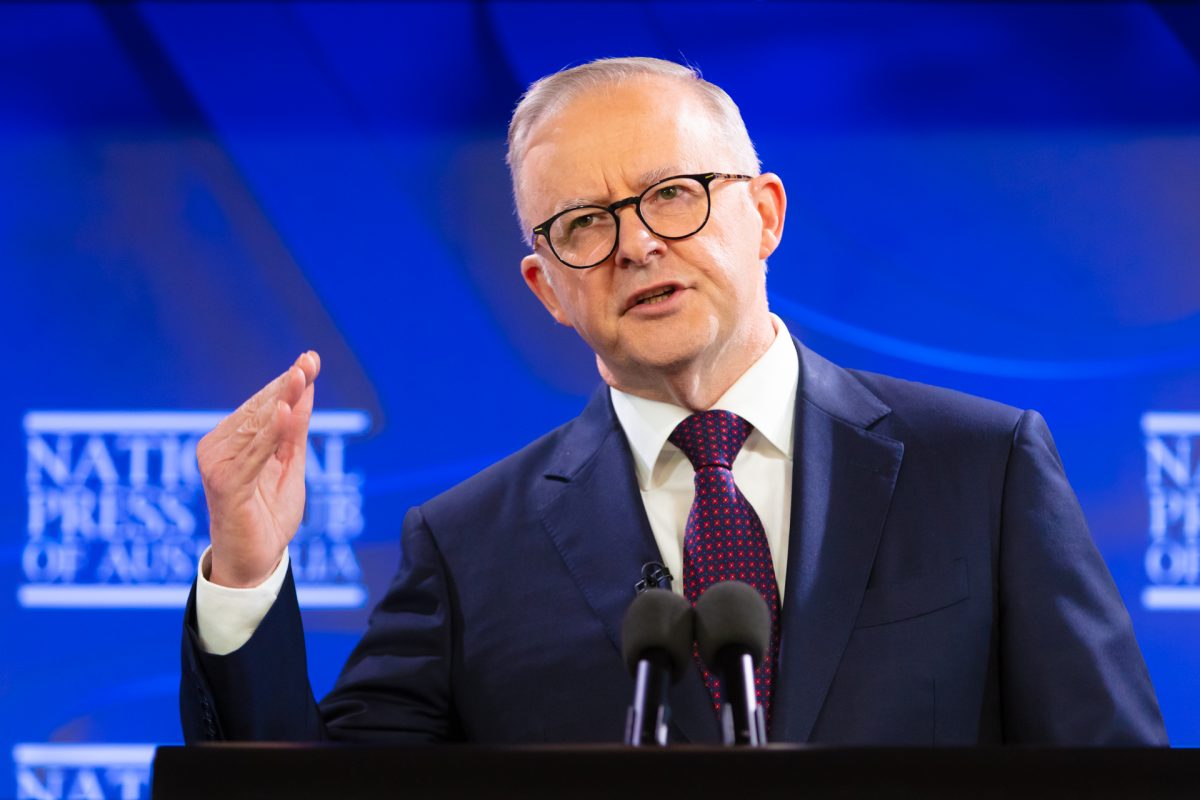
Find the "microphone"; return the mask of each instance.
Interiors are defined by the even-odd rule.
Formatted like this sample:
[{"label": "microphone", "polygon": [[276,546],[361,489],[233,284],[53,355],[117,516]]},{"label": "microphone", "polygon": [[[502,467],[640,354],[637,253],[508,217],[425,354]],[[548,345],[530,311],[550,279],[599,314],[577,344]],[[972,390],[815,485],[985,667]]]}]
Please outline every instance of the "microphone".
[{"label": "microphone", "polygon": [[666,746],[670,714],[668,694],[670,684],[678,681],[691,661],[694,626],[694,613],[688,601],[668,590],[651,588],[637,596],[626,611],[622,627],[622,651],[625,662],[635,679],[634,697],[627,714],[625,744]]},{"label": "microphone", "polygon": [[758,746],[767,744],[764,708],[757,702],[754,684],[754,668],[764,658],[769,645],[771,628],[769,608],[757,590],[741,581],[723,581],[710,586],[695,604],[695,629],[698,651],[705,664],[718,674],[726,700],[721,709],[721,726],[723,743]]}]

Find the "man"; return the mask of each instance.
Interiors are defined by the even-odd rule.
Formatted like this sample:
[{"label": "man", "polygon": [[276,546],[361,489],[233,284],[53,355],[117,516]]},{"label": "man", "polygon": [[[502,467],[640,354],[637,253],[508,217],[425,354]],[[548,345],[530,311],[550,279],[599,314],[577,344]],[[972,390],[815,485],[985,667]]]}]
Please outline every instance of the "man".
[{"label": "man", "polygon": [[[596,61],[533,84],[513,115],[508,149],[517,207],[533,251],[520,264],[527,285],[556,320],[575,329],[594,351],[604,385],[578,418],[407,515],[401,567],[332,693],[317,706],[306,679],[302,630],[285,549],[302,516],[304,441],[320,359],[309,352],[206,436],[197,451],[211,515],[212,544],[187,613],[181,705],[186,738],[516,742],[619,741],[632,685],[619,655],[618,629],[643,563],[662,560],[693,602],[714,580],[747,575],[774,613],[772,642],[758,688],[769,709],[772,741],[889,745],[999,743],[1166,744],[1161,716],[1125,610],[1093,543],[1041,417],[957,393],[835,367],[793,340],[766,302],[766,262],[782,235],[787,200],[779,177],[762,172],[739,113],[725,93],[679,65],[648,59]],[[719,687],[697,667],[672,691],[675,741],[716,742]]]}]

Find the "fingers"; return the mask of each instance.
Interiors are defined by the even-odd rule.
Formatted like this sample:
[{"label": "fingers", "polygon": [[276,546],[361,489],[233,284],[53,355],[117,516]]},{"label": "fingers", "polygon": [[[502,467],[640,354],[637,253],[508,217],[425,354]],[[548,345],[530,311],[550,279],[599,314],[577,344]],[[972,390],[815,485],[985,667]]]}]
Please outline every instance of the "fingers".
[{"label": "fingers", "polygon": [[236,482],[246,474],[255,475],[277,447],[290,410],[290,405],[277,398],[271,402],[261,402],[251,415],[236,413],[227,418],[238,424],[235,428],[219,440],[214,448],[216,459],[221,461],[228,460],[234,463],[228,470],[229,477]]},{"label": "fingers", "polygon": [[[264,406],[272,405],[287,394],[289,385],[303,379],[296,376],[304,374],[294,365],[271,381],[244,402],[237,409],[222,420],[212,433],[222,438],[232,435],[238,429],[243,427],[259,413]],[[292,387],[292,394],[298,394],[302,389]]]},{"label": "fingers", "polygon": [[289,405],[294,405],[306,388],[312,384],[319,369],[319,362],[306,352],[297,358],[289,369],[265,387],[251,399],[254,405],[281,400]]},{"label": "fingers", "polygon": [[319,354],[315,351],[309,350],[299,356],[294,363],[294,365],[300,367],[304,374],[308,385],[312,385],[320,371],[321,363]]},{"label": "fingers", "polygon": [[[298,457],[303,458],[306,451],[306,441],[315,395],[315,385],[310,379],[289,411],[277,452],[282,462]],[[312,374],[314,379],[319,370],[319,359],[313,351],[301,357],[301,361],[310,355],[314,357],[315,368]],[[305,376],[311,374],[305,369]]]},{"label": "fingers", "polygon": [[297,401],[301,392],[315,381],[320,369],[319,355],[314,351],[309,350],[297,357],[291,367],[261,389],[244,403],[238,410],[253,413],[260,405],[272,403],[276,400],[282,400],[290,405]]},{"label": "fingers", "polygon": [[307,393],[310,399],[309,408],[311,409],[312,386],[320,370],[320,360],[318,354],[314,351],[306,351],[297,358],[292,367],[277,379],[278,384],[274,398],[268,396],[263,398],[261,402],[268,402],[272,399],[281,400],[291,406],[295,406],[301,402],[303,396]]},{"label": "fingers", "polygon": [[320,360],[315,351],[308,351],[299,356],[290,368],[270,382],[248,399],[237,409],[218,424],[213,433],[222,438],[231,434],[250,419],[265,405],[270,405],[281,399],[290,406],[298,402],[301,393],[315,380],[320,368]]},{"label": "fingers", "polygon": [[271,404],[264,404],[255,418],[254,425],[243,432],[249,438],[229,466],[228,478],[233,486],[253,487],[266,462],[274,455],[279,446],[291,412],[290,407],[281,400]]},{"label": "fingers", "polygon": [[219,423],[201,442],[198,450],[202,470],[226,462],[234,462],[221,470],[224,479],[235,485],[247,476],[257,475],[266,460],[282,446],[290,452],[280,454],[285,458],[291,455],[293,446],[299,444],[302,453],[313,402],[313,384],[320,369],[320,357],[315,351],[307,351],[299,356],[290,368],[265,386]]}]

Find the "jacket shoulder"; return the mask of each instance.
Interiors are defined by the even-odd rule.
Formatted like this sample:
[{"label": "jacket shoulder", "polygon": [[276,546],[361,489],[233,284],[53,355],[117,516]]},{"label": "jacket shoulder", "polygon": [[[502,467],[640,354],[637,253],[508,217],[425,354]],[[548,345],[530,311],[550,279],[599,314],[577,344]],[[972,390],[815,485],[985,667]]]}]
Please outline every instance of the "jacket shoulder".
[{"label": "jacket shoulder", "polygon": [[419,513],[436,528],[438,522],[455,527],[465,525],[484,526],[535,513],[547,482],[567,480],[586,467],[610,435],[621,435],[612,410],[606,387],[600,387],[580,415],[551,430],[510,455],[485,468],[419,506]]},{"label": "jacket shoulder", "polygon": [[1023,415],[1030,413],[1016,407],[956,390],[859,370],[847,370],[850,375],[889,407],[892,413],[887,419],[893,426],[899,426],[914,432],[994,436],[1011,437]]},{"label": "jacket shoulder", "polygon": [[488,466],[422,504],[421,509],[427,515],[439,515],[455,509],[460,509],[464,503],[492,502],[518,491],[536,480],[541,480],[576,420],[572,420],[546,433],[515,452]]}]

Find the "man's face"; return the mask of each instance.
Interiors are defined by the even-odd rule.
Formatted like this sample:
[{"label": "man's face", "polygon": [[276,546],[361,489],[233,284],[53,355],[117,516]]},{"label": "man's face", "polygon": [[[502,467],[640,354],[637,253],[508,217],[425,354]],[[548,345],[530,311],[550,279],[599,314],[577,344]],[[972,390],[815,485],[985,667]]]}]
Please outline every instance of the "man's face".
[{"label": "man's face", "polygon": [[[711,213],[705,228],[690,238],[672,241],[659,238],[646,229],[632,207],[619,209],[620,231],[616,252],[600,265],[584,270],[569,269],[556,258],[542,237],[537,238],[534,253],[522,261],[522,273],[531,288],[558,322],[573,327],[597,354],[603,375],[620,388],[635,390],[668,375],[699,368],[701,375],[717,374],[744,361],[748,349],[763,350],[758,341],[770,326],[766,303],[764,258],[775,248],[782,228],[783,192],[777,177],[767,174],[749,182],[718,179],[711,184]],[[668,78],[647,77],[589,92],[532,129],[520,174],[518,199],[523,218],[536,224],[569,205],[610,203],[640,193],[662,177],[711,171],[738,172],[734,156],[702,101],[690,87]],[[752,358],[739,366],[736,376],[753,362]]]}]

